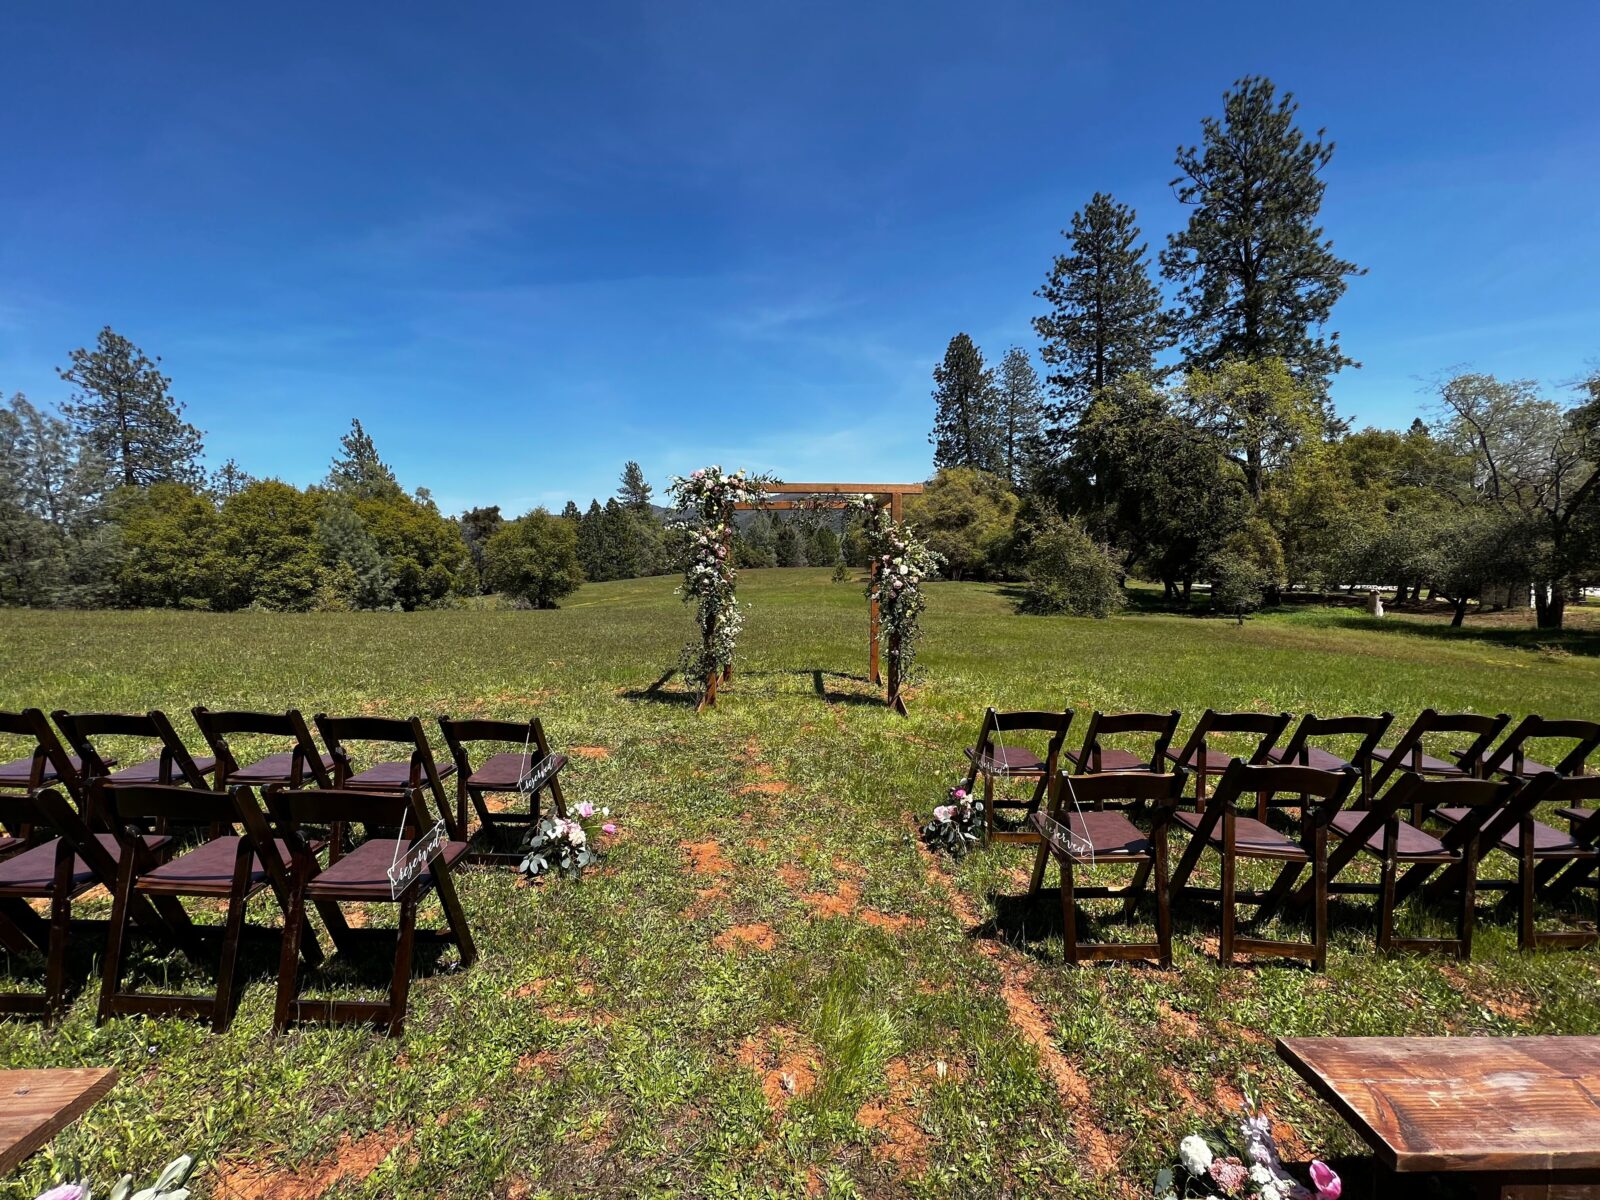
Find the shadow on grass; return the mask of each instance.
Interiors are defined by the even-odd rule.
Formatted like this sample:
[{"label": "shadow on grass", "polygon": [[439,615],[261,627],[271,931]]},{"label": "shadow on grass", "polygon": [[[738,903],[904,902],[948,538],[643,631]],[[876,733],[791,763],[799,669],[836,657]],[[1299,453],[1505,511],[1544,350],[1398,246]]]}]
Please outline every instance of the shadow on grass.
[{"label": "shadow on grass", "polygon": [[1552,649],[1582,656],[1600,656],[1600,628],[1551,630],[1528,627],[1474,627],[1471,616],[1463,626],[1453,627],[1443,620],[1392,618],[1379,620],[1362,614],[1341,614],[1327,616],[1321,623],[1327,627],[1451,641],[1474,641],[1507,648],[1535,651]]},{"label": "shadow on grass", "polygon": [[753,671],[744,673],[744,678],[810,678],[812,694],[829,704],[883,707],[883,700],[880,695],[863,693],[859,691],[842,691],[828,685],[829,679],[873,687],[870,679],[864,675],[817,668],[802,668],[781,670]]},{"label": "shadow on grass", "polygon": [[623,699],[632,701],[692,707],[698,704],[698,696],[685,691],[665,691],[665,685],[678,673],[676,669],[669,669],[645,688],[625,690],[617,694]]}]

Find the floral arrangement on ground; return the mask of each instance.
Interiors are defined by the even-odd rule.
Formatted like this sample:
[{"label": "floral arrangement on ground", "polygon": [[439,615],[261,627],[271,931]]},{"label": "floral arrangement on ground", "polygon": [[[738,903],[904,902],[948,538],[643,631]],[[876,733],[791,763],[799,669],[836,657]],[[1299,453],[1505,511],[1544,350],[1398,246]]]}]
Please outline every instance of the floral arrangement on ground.
[{"label": "floral arrangement on ground", "polygon": [[[531,879],[550,873],[576,880],[581,878],[583,871],[600,860],[600,846],[597,832],[613,836],[619,830],[608,807],[598,808],[586,801],[572,807],[568,818],[550,813],[531,829],[524,845],[525,855],[518,870]],[[597,831],[584,823],[599,823]]]},{"label": "floral arrangement on ground", "polygon": [[949,791],[946,803],[935,808],[931,819],[918,831],[924,843],[931,849],[948,853],[959,860],[979,843],[984,804],[970,795],[964,787],[958,785]]},{"label": "floral arrangement on ground", "polygon": [[1220,1126],[1205,1133],[1191,1133],[1180,1142],[1174,1164],[1161,1170],[1154,1183],[1157,1200],[1242,1198],[1258,1200],[1339,1200],[1343,1189],[1339,1177],[1323,1161],[1313,1161],[1310,1166],[1311,1189],[1293,1177],[1282,1163],[1267,1120],[1247,1093],[1242,1117],[1235,1128]]}]

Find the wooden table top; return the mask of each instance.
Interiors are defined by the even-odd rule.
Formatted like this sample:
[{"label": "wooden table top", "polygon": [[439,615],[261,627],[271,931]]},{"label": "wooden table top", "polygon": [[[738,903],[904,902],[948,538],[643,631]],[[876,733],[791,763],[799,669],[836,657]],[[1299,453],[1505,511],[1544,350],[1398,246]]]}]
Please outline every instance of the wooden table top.
[{"label": "wooden table top", "polygon": [[1277,1040],[1278,1053],[1360,1133],[1381,1160],[1396,1171],[1525,1172],[1600,1171],[1600,1037],[1289,1038]]},{"label": "wooden table top", "polygon": [[117,1077],[117,1070],[109,1068],[0,1070],[0,1177],[10,1174],[18,1165],[109,1092]]}]

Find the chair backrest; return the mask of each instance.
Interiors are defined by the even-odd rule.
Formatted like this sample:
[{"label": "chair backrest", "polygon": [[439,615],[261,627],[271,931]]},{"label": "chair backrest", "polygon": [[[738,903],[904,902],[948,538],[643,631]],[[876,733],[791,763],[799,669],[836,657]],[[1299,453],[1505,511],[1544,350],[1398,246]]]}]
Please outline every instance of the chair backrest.
[{"label": "chair backrest", "polygon": [[1356,737],[1360,739],[1358,749],[1347,760],[1359,767],[1369,758],[1394,720],[1393,713],[1384,712],[1376,716],[1354,715],[1324,718],[1308,713],[1303,717],[1285,746],[1282,756],[1283,762],[1287,764],[1296,762],[1314,738]]},{"label": "chair backrest", "polygon": [[[1066,734],[1075,715],[1071,709],[1060,711],[1038,710],[997,710],[991,706],[986,709],[976,746],[977,758],[994,757],[992,748],[998,734],[1030,731],[1048,734],[1046,770],[1053,775]],[[999,740],[1003,746],[1006,739],[1000,736]]]},{"label": "chair backrest", "polygon": [[142,836],[147,822],[164,820],[197,825],[232,827],[237,821],[236,807],[228,792],[160,784],[129,784],[110,789],[106,802],[108,811],[117,818],[116,827],[122,831],[132,824]]},{"label": "chair backrest", "polygon": [[1150,764],[1158,769],[1175,732],[1182,713],[1175,709],[1167,713],[1147,712],[1107,713],[1095,710],[1091,715],[1078,764],[1078,773],[1097,773],[1100,767],[1101,739],[1105,737],[1135,734],[1152,734],[1154,738]]},{"label": "chair backrest", "polygon": [[1050,812],[1058,818],[1074,809],[1135,808],[1148,804],[1160,808],[1176,807],[1187,785],[1188,773],[1181,768],[1170,773],[1138,772],[1110,772],[1094,774],[1073,774],[1058,771],[1051,779]]},{"label": "chair backrest", "polygon": [[1268,753],[1275,745],[1292,719],[1290,713],[1222,712],[1208,708],[1203,713],[1177,757],[1177,762],[1184,767],[1194,767],[1203,755],[1209,758],[1211,748],[1208,741],[1212,735],[1248,734],[1257,736],[1257,744],[1246,761],[1253,764],[1264,762]]},{"label": "chair backrest", "polygon": [[393,792],[361,792],[336,789],[275,789],[268,789],[265,797],[267,806],[282,827],[293,830],[305,825],[359,824],[368,827],[401,828],[407,838],[413,838],[424,825],[423,804],[418,789]]},{"label": "chair backrest", "polygon": [[1395,771],[1420,769],[1422,756],[1426,751],[1425,739],[1431,735],[1448,733],[1469,735],[1473,740],[1458,756],[1458,766],[1470,775],[1480,775],[1484,756],[1492,743],[1510,721],[1509,714],[1488,715],[1468,713],[1442,713],[1430,708],[1424,710],[1396,743],[1386,762],[1379,766],[1370,783],[1369,791],[1375,795]]},{"label": "chair backrest", "polygon": [[160,742],[160,772],[163,783],[179,778],[193,788],[204,789],[208,786],[187,748],[162,710],[152,710],[146,713],[72,713],[57,709],[52,717],[83,764],[83,777],[89,786],[98,785],[110,772],[110,767],[92,741],[98,737],[126,737]]},{"label": "chair backrest", "polygon": [[52,786],[24,793],[12,792],[0,793],[0,826],[16,831],[43,828],[52,831],[66,842],[93,871],[101,883],[112,889],[117,885],[117,861],[91,830],[78,810],[61,791]]},{"label": "chair backrest", "polygon": [[1298,765],[1248,764],[1236,759],[1229,764],[1206,810],[1209,815],[1213,807],[1220,809],[1246,802],[1252,807],[1258,804],[1278,808],[1303,807],[1303,796],[1318,801],[1323,820],[1328,819],[1342,807],[1350,792],[1360,782],[1360,773],[1352,768],[1330,771]]},{"label": "chair backrest", "polygon": [[459,779],[464,780],[472,774],[472,764],[467,749],[469,744],[484,742],[513,745],[526,751],[529,766],[549,756],[550,748],[539,717],[535,717],[526,722],[480,718],[454,719],[441,714],[437,720],[449,751],[456,765]]},{"label": "chair backrest", "polygon": [[29,739],[33,742],[32,763],[27,790],[36,790],[46,783],[46,768],[55,771],[56,781],[82,806],[83,792],[79,771],[72,763],[56,732],[40,709],[28,708],[17,712],[0,712],[0,733]]},{"label": "chair backrest", "polygon": [[421,768],[432,778],[435,762],[431,746],[419,717],[393,718],[361,716],[351,717],[334,717],[319,712],[314,718],[314,722],[335,762],[336,785],[354,771],[346,742],[359,741],[400,744],[410,748],[413,766]]},{"label": "chair backrest", "polygon": [[203,706],[196,706],[191,710],[196,723],[217,761],[218,767],[216,782],[218,790],[224,789],[233,773],[241,767],[227,738],[234,734],[292,740],[293,761],[291,773],[296,786],[307,772],[319,787],[333,787],[332,778],[323,764],[321,754],[301,713],[292,708],[282,713],[236,710],[212,711]]},{"label": "chair backrest", "polygon": [[[1480,811],[1486,820],[1493,810],[1501,809],[1520,785],[1515,780],[1488,780],[1473,778],[1430,778],[1408,770],[1379,798],[1370,802],[1372,809],[1397,813],[1408,810],[1422,818],[1440,808],[1455,808]],[[1481,826],[1482,819],[1472,822]]]},{"label": "chair backrest", "polygon": [[1587,758],[1600,746],[1600,724],[1583,719],[1547,719],[1534,714],[1524,718],[1483,761],[1483,774],[1490,775],[1502,771],[1515,775],[1522,775],[1528,741],[1551,739],[1572,741],[1572,748],[1552,767],[1558,775],[1578,775],[1584,772]]}]

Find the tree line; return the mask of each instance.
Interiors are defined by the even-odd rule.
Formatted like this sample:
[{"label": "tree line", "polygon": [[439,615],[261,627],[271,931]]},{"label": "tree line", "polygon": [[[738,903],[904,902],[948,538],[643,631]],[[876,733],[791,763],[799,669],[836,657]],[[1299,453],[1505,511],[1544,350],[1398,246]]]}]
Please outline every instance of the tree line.
[{"label": "tree line", "polygon": [[977,473],[1012,495],[1010,526],[988,528],[989,570],[1028,578],[1026,605],[1042,611],[1108,611],[1130,574],[1160,582],[1169,599],[1187,601],[1195,583],[1209,584],[1215,605],[1239,612],[1293,590],[1393,586],[1399,600],[1447,600],[1459,624],[1474,601],[1524,602],[1531,588],[1540,628],[1560,628],[1567,602],[1600,574],[1600,517],[1596,502],[1600,369],[1553,392],[1535,382],[1460,371],[1440,377],[1431,406],[1404,430],[1350,429],[1330,405],[1329,383],[1344,368],[1358,367],[1330,326],[1335,304],[1364,269],[1336,254],[1319,221],[1334,141],[1299,127],[1295,99],[1264,78],[1250,76],[1225,93],[1221,115],[1203,119],[1199,143],[1177,149],[1172,191],[1189,216],[1153,261],[1132,208],[1099,191],[1074,215],[1037,296],[1046,310],[1033,320],[1043,380],[1024,349],[1012,347],[993,370],[967,333],[953,336],[934,372],[934,465]]}]

